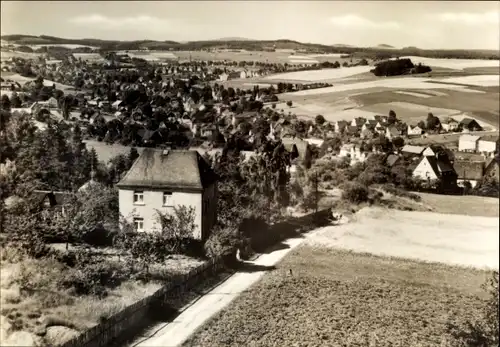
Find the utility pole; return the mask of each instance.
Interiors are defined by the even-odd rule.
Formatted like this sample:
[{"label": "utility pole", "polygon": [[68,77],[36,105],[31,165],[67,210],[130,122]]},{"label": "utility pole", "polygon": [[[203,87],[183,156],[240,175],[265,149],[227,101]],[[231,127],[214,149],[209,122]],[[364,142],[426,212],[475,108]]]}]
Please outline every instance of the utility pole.
[{"label": "utility pole", "polygon": [[315,185],[315,213],[319,212],[318,211],[318,207],[319,203],[318,198],[318,173],[315,169],[315,179],[314,177]]}]

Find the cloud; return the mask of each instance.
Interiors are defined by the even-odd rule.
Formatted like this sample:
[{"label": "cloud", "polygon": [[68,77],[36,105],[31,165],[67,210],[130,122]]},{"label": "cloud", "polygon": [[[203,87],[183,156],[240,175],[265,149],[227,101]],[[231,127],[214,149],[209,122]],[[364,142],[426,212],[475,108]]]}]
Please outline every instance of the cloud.
[{"label": "cloud", "polygon": [[69,22],[81,26],[98,26],[105,29],[115,30],[130,29],[158,29],[165,28],[165,26],[171,24],[169,21],[155,17],[145,15],[141,15],[130,17],[109,17],[98,14],[90,14],[92,15],[80,16],[69,19]]},{"label": "cloud", "polygon": [[399,29],[400,27],[399,23],[392,21],[380,22],[372,21],[368,19],[352,14],[347,14],[349,15],[331,17],[330,22],[334,25],[340,27],[350,28],[373,29]]},{"label": "cloud", "polygon": [[499,25],[500,21],[500,12],[494,11],[479,13],[469,13],[465,12],[457,13],[442,13],[437,15],[437,19],[443,22],[452,23],[457,23],[469,25],[475,25],[492,24]]}]

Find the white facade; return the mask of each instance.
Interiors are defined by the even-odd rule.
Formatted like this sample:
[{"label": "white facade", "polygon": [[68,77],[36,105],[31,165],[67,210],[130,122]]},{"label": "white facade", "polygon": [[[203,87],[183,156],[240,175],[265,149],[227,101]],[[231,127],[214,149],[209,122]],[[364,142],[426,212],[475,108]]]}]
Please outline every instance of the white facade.
[{"label": "white facade", "polygon": [[478,183],[478,181],[474,180],[469,180],[457,179],[457,185],[460,187],[464,187],[464,184],[467,180],[470,183],[472,188],[476,187],[476,186]]},{"label": "white facade", "polygon": [[420,127],[416,126],[414,127],[408,126],[407,134],[410,135],[421,135],[423,131]]},{"label": "white facade", "polygon": [[467,135],[461,135],[459,139],[459,151],[470,152],[475,152],[477,149],[477,145],[479,138],[479,136]]},{"label": "white facade", "polygon": [[494,153],[496,150],[496,143],[495,141],[479,140],[477,143],[477,151],[481,153],[485,152],[488,153]]},{"label": "white facade", "polygon": [[434,180],[438,179],[438,178],[435,172],[430,163],[426,157],[424,157],[414,170],[413,173],[413,177],[418,178],[424,180]]},{"label": "white facade", "polygon": [[[125,189],[119,189],[119,206],[121,216],[131,223],[134,223],[134,220],[138,221],[142,218],[143,226],[143,230],[138,231],[150,231],[161,230],[161,226],[158,222],[158,215],[157,210],[164,214],[174,213],[173,207],[185,206],[189,208],[190,206],[194,208],[195,212],[195,221],[196,227],[193,237],[201,239],[202,233],[202,193],[178,192],[167,192],[148,190],[137,190]],[[134,191],[139,196],[142,191],[142,199],[136,199],[134,203]],[[164,196],[166,203],[164,205]]]},{"label": "white facade", "polygon": [[458,127],[459,123],[455,121],[453,122],[444,123],[443,122],[442,127],[445,131],[454,131],[458,130]]}]

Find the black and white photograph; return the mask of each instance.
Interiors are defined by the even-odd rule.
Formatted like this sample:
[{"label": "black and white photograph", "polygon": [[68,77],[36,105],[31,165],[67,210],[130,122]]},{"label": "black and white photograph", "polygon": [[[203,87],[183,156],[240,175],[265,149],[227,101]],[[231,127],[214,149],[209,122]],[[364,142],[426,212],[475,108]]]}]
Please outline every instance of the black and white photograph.
[{"label": "black and white photograph", "polygon": [[1,2],[0,175],[0,347],[499,347],[500,167],[500,1],[6,1]]}]

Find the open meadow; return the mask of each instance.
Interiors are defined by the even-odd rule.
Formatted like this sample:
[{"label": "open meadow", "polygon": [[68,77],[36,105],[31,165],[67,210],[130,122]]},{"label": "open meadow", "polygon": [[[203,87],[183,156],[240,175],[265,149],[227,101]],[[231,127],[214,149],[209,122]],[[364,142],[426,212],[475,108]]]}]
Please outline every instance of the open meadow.
[{"label": "open meadow", "polygon": [[266,63],[311,64],[325,62],[333,62],[337,61],[341,64],[346,61],[350,63],[350,59],[340,57],[340,55],[314,55],[298,53],[294,54],[288,51],[280,51],[278,50],[274,52],[238,50],[231,51],[217,50],[212,51],[169,51],[181,61],[197,60],[226,61],[252,61]]},{"label": "open meadow", "polygon": [[[258,282],[198,330],[183,346],[293,346],[297,345],[332,346],[457,346],[447,332],[447,322],[462,323],[480,314],[485,296],[481,286],[491,273],[487,269],[498,269],[498,218],[456,215],[427,212],[407,212],[373,208],[363,208],[346,224],[321,228],[305,239],[304,244],[290,254]],[[478,204],[466,198],[465,210],[470,204]],[[467,211],[471,214],[483,214],[479,211]],[[424,196],[425,203],[431,201]]]},{"label": "open meadow", "polygon": [[[21,76],[20,74],[12,72],[2,71],[0,74],[1,77],[6,80],[11,80],[18,83],[22,86],[29,82],[34,81],[36,78]],[[50,80],[44,79],[43,84],[50,87],[55,84],[57,89],[64,91],[65,93],[74,94],[78,92],[73,86],[63,84],[56,82]]]},{"label": "open meadow", "polygon": [[[498,61],[469,61],[457,67],[459,62],[447,62],[446,58],[440,65],[448,65],[450,73],[434,76],[430,74],[423,76],[374,77],[369,71],[369,66],[309,71],[293,72],[267,76],[262,80],[270,83],[285,82],[316,82],[320,81],[332,83],[332,87],[307,90],[282,94],[279,98],[283,101],[293,101],[293,107],[289,111],[303,118],[312,118],[321,113],[328,121],[351,120],[356,117],[374,114],[387,114],[392,108],[400,119],[414,125],[425,118],[430,111],[441,119],[449,116],[470,117],[475,118],[479,123],[494,130],[499,127],[499,88]],[[454,72],[462,73],[468,69],[495,69],[495,63],[497,67],[496,72],[469,72],[469,74],[454,76]]]}]

